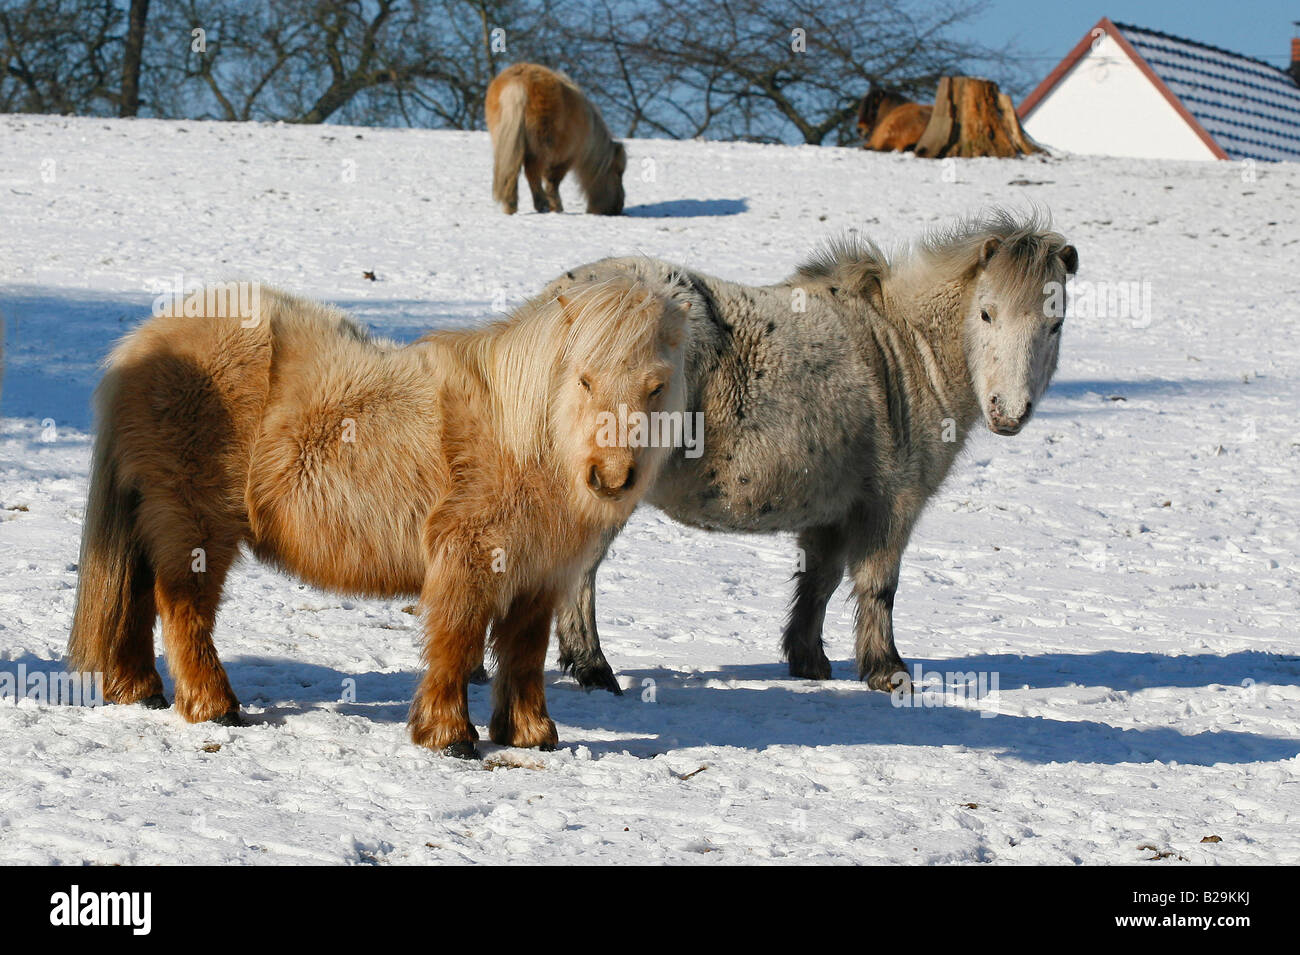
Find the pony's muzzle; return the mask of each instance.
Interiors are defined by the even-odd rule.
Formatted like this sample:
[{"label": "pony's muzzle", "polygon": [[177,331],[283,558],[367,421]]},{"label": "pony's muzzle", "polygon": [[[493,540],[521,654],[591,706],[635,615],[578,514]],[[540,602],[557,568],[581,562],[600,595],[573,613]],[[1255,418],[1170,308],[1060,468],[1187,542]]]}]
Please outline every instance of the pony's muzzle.
[{"label": "pony's muzzle", "polygon": [[636,481],[636,467],[630,462],[625,465],[612,464],[608,462],[592,462],[588,467],[586,483],[589,489],[598,496],[611,499],[616,499],[631,491]]},{"label": "pony's muzzle", "polygon": [[1023,411],[1018,415],[1007,414],[1002,403],[1000,396],[994,394],[991,398],[987,417],[990,430],[999,435],[1010,436],[1017,434],[1028,420],[1032,411],[1033,401],[1026,401]]}]

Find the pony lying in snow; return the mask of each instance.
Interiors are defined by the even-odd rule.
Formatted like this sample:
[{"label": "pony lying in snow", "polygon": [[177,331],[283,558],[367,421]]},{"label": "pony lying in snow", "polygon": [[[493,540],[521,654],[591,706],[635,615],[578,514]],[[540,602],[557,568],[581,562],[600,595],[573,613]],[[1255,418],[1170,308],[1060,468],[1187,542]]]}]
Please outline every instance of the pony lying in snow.
[{"label": "pony lying in snow", "polygon": [[239,722],[238,704],[211,639],[227,571],[245,544],[255,555],[321,588],[373,596],[420,595],[428,666],[409,714],[415,743],[461,756],[477,755],[467,707],[467,680],[482,658],[487,630],[498,665],[489,737],[504,745],[553,748],[558,737],[545,705],[543,667],[554,603],[599,554],[603,539],[624,523],[667,455],[662,447],[607,446],[596,439],[612,415],[681,411],[685,395],[682,359],[686,306],[670,301],[665,283],[619,275],[583,284],[483,329],[433,333],[406,348],[370,338],[337,310],[261,289],[251,318],[213,308],[210,288],[129,334],[114,350],[96,397],[98,424],[69,653],[71,669],[102,672],[109,701],[167,706],[154,659],[153,626],[159,616],[178,712],[189,721]]},{"label": "pony lying in snow", "polygon": [[[578,268],[549,284],[544,300],[573,285],[624,274],[651,280],[674,273],[685,279],[675,294],[692,305],[686,360],[690,411],[704,413],[703,455],[673,454],[647,499],[678,521],[706,529],[745,532],[795,532],[804,558],[782,644],[792,677],[827,679],[832,672],[821,641],[826,604],[848,570],[857,604],[855,655],[859,677],[875,689],[890,690],[906,675],[893,636],[892,613],[902,554],[923,507],[943,481],[972,429],[981,423],[1002,436],[1021,431],[1050,382],[1058,358],[1066,276],[1077,271],[1077,251],[1042,222],[998,212],[925,237],[913,250],[891,258],[869,243],[846,240],[829,246],[781,284],[750,288],[649,259],[609,259]],[[621,691],[599,646],[594,602],[597,560],[556,617],[562,664],[585,686]]]},{"label": "pony lying in snow", "polygon": [[519,63],[504,69],[491,83],[486,94],[486,120],[494,151],[493,197],[507,214],[514,214],[518,207],[518,176],[522,167],[530,187],[536,212],[563,212],[558,186],[572,167],[587,198],[587,212],[602,215],[620,215],[626,198],[621,180],[628,163],[624,146],[612,138],[600,113],[568,76],[535,64]]},{"label": "pony lying in snow", "polygon": [[902,93],[873,85],[860,104],[857,119],[857,128],[865,149],[880,151],[903,151],[914,150],[930,121],[934,107],[909,100]]}]

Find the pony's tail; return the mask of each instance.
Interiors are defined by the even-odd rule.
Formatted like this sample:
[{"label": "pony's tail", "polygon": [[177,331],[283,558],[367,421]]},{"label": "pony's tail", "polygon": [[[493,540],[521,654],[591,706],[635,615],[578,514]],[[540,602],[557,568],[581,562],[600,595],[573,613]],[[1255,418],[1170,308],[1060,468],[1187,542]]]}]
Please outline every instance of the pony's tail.
[{"label": "pony's tail", "polygon": [[510,82],[502,90],[498,100],[498,114],[491,130],[494,158],[493,198],[511,210],[517,202],[518,177],[524,162],[526,139],[526,116],[527,90],[523,82]]},{"label": "pony's tail", "polygon": [[118,373],[111,368],[102,383],[97,401],[102,412],[94,447],[90,484],[79,559],[78,588],[68,650],[68,670],[103,674],[107,698],[115,699],[115,678],[122,675],[120,667],[129,637],[141,625],[140,616],[147,613],[150,628],[153,620],[153,571],[135,528],[137,494],[121,482],[117,461],[117,440],[113,398]]}]

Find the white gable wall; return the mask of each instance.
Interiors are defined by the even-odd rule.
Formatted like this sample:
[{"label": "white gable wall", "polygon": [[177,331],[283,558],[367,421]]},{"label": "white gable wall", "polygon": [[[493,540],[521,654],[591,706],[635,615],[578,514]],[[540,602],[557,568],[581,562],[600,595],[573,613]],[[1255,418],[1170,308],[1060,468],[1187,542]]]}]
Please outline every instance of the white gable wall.
[{"label": "white gable wall", "polygon": [[1215,155],[1109,33],[1105,34],[1067,73],[1027,116],[1022,124],[1029,135],[1042,144],[1078,154],[1171,159],[1215,159]]}]

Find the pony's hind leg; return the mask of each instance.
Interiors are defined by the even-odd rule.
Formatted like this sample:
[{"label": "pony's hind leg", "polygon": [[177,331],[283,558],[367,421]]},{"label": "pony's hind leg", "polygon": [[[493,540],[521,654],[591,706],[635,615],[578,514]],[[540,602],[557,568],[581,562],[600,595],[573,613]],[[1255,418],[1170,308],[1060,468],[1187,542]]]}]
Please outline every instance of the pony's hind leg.
[{"label": "pony's hind leg", "polygon": [[539,213],[544,213],[550,211],[550,202],[543,183],[543,164],[537,156],[531,153],[525,156],[524,170],[532,195],[535,211]]},{"label": "pony's hind leg", "polygon": [[569,163],[557,163],[548,168],[546,172],[544,189],[551,211],[559,213],[563,212],[563,208],[559,190],[560,184],[569,170]]},{"label": "pony's hind leg", "polygon": [[154,627],[157,615],[155,601],[155,579],[147,557],[141,553],[134,555],[135,566],[130,577],[129,605],[121,638],[104,674],[105,698],[119,704],[139,703],[150,709],[165,709],[168,704],[163,692],[163,685],[155,663]]},{"label": "pony's hind leg", "polygon": [[796,591],[783,636],[783,650],[792,677],[807,679],[830,679],[831,667],[823,648],[822,636],[826,607],[844,575],[845,559],[842,530],[837,527],[823,527],[801,532],[798,542],[805,566],[795,574]]},{"label": "pony's hind leg", "polygon": [[156,604],[161,623],[168,668],[175,684],[175,709],[189,722],[217,721],[226,725],[240,725],[239,704],[211,639],[226,575],[237,553],[237,543],[205,540],[196,534],[193,547],[187,547],[176,538],[169,553],[154,559]]},{"label": "pony's hind leg", "polygon": [[544,665],[554,605],[554,597],[546,592],[523,595],[514,601],[506,615],[494,625],[491,640],[498,667],[493,690],[493,712],[490,724],[490,737],[493,742],[503,745],[553,750],[558,743],[558,734],[545,706]]}]

